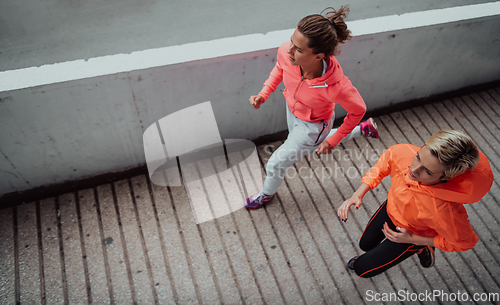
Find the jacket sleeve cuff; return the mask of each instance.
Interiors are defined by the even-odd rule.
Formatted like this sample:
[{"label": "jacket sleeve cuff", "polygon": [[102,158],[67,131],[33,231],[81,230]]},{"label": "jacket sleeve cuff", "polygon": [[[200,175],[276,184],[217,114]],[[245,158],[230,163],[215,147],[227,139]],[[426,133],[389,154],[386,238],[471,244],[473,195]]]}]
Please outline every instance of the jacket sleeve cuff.
[{"label": "jacket sleeve cuff", "polygon": [[478,240],[478,238],[476,234],[475,233],[472,237],[467,240],[459,244],[453,244],[447,241],[446,240],[446,239],[439,235],[434,237],[433,242],[434,247],[435,247],[447,252],[457,252],[466,251],[473,248],[476,244]]},{"label": "jacket sleeve cuff", "polygon": [[266,86],[265,85],[259,93],[259,95],[260,95],[266,100],[267,100],[271,92],[274,92],[268,87]]},{"label": "jacket sleeve cuff", "polygon": [[342,136],[340,133],[336,132],[326,140],[332,147],[336,147],[339,144],[343,137]]},{"label": "jacket sleeve cuff", "polygon": [[373,190],[376,186],[377,188],[378,183],[372,179],[371,179],[365,175],[362,179],[361,182],[368,185],[370,188],[370,190]]}]

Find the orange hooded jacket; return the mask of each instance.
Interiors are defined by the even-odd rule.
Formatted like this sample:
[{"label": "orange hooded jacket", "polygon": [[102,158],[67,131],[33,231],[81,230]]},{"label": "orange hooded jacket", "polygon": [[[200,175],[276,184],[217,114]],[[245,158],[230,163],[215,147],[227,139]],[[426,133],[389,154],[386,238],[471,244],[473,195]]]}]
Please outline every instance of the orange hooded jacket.
[{"label": "orange hooded jacket", "polygon": [[259,94],[267,100],[271,92],[274,92],[279,84],[283,81],[286,88],[283,92],[290,110],[294,116],[304,121],[313,122],[327,121],[333,117],[334,113],[335,104],[339,104],[348,112],[343,123],[332,136],[327,139],[327,142],[334,147],[357,126],[364,115],[366,111],[366,105],[359,93],[344,74],[338,62],[334,56],[330,56],[328,66],[323,76],[311,80],[302,78],[301,70],[299,66],[295,66],[290,63],[287,52],[290,42],[286,42],[281,45],[278,50],[276,65],[271,72],[269,77],[265,82],[263,88]]},{"label": "orange hooded jacket", "polygon": [[447,252],[464,251],[472,248],[477,243],[478,238],[468,221],[468,216],[464,204],[477,202],[488,192],[493,182],[493,175],[488,161],[485,155],[480,152],[480,159],[475,169],[467,172],[444,183],[428,186],[422,185],[418,182],[411,180],[408,176],[409,167],[414,156],[420,148],[410,144],[397,144],[389,148],[380,158],[375,165],[363,178],[362,182],[374,189],[384,177],[391,174],[391,184],[387,200],[387,213],[395,225],[408,230],[420,236],[434,236],[433,242],[434,246]]}]

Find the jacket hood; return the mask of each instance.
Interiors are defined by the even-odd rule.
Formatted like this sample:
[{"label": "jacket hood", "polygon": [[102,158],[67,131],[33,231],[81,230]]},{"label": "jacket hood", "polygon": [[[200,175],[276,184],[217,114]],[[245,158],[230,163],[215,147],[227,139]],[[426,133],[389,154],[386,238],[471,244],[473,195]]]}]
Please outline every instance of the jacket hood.
[{"label": "jacket hood", "polygon": [[421,187],[432,195],[442,200],[455,202],[465,204],[477,202],[489,191],[492,185],[494,177],[488,160],[483,153],[479,152],[480,156],[479,162],[473,171],[469,171],[459,176],[449,180],[445,183],[425,187]]},{"label": "jacket hood", "polygon": [[329,85],[332,85],[342,80],[343,76],[344,76],[343,71],[340,65],[337,60],[334,56],[330,56],[328,63],[328,66],[325,74],[323,76],[307,81],[311,84],[309,85],[324,84],[325,82]]}]

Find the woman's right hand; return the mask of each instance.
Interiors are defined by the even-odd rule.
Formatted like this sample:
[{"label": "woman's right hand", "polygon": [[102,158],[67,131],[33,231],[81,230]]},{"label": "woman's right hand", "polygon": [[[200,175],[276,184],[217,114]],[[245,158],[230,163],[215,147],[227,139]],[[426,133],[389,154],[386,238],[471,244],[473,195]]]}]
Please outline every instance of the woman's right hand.
[{"label": "woman's right hand", "polygon": [[338,209],[338,217],[345,222],[348,218],[349,210],[352,205],[356,205],[355,206],[358,210],[362,203],[361,198],[360,198],[356,196],[352,196],[352,197],[345,201],[343,203]]},{"label": "woman's right hand", "polygon": [[250,104],[251,104],[253,108],[258,109],[261,107],[259,106],[265,102],[265,98],[258,94],[259,95],[253,95],[249,98]]}]

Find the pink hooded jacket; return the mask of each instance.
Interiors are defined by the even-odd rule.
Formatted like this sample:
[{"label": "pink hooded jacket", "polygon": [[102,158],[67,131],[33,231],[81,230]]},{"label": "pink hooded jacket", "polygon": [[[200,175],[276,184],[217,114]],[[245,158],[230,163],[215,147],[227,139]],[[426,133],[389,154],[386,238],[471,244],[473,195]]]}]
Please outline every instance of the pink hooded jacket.
[{"label": "pink hooded jacket", "polygon": [[259,94],[267,100],[270,94],[275,91],[278,85],[283,81],[286,88],[283,93],[289,108],[296,118],[309,122],[319,122],[328,120],[333,117],[335,104],[339,104],[347,111],[347,115],[335,134],[328,138],[327,142],[334,147],[358,125],[366,111],[366,106],[361,96],[343,72],[338,62],[334,56],[330,57],[326,73],[322,76],[311,80],[302,78],[300,67],[292,65],[289,61],[287,51],[290,43],[286,42],[279,47],[276,64],[269,77],[265,82],[263,88]]}]

